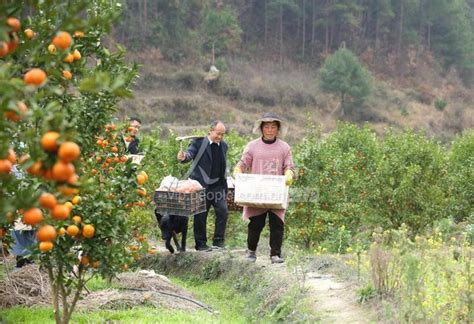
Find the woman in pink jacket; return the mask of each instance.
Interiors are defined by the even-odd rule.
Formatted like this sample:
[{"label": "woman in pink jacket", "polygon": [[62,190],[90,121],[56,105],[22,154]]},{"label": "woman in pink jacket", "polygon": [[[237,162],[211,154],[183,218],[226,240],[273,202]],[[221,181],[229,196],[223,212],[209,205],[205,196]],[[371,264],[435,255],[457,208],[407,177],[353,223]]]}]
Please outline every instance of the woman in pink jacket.
[{"label": "woman in pink jacket", "polygon": [[[253,174],[286,175],[286,185],[291,185],[294,175],[294,166],[290,146],[278,137],[282,132],[282,121],[276,114],[270,113],[266,113],[257,121],[253,131],[261,136],[247,144],[240,160],[234,170],[234,173],[248,172]],[[247,260],[251,262],[256,262],[256,252],[261,232],[265,226],[267,215],[269,219],[270,233],[270,257],[272,263],[282,263],[285,261],[281,256],[281,249],[283,241],[285,210],[268,209],[252,207],[244,207],[243,216],[244,219],[249,219],[247,242]]]}]

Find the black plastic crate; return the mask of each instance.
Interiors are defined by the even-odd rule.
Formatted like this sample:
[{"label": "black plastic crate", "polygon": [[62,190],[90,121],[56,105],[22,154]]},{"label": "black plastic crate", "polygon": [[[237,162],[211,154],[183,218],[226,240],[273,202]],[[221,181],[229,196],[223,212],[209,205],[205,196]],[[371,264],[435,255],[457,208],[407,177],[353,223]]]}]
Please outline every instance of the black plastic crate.
[{"label": "black plastic crate", "polygon": [[161,214],[184,216],[191,216],[206,211],[206,202],[205,189],[200,190],[200,191],[189,193],[166,191],[155,190],[153,199],[157,206],[156,211]]}]

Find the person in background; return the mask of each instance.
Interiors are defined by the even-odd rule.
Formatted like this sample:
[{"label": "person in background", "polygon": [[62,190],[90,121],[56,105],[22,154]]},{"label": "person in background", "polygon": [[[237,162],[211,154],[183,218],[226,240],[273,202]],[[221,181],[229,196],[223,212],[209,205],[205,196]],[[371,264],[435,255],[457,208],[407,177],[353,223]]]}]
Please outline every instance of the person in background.
[{"label": "person in background", "polygon": [[126,152],[130,154],[139,154],[139,143],[140,141],[137,135],[142,124],[140,119],[136,117],[131,117],[129,120],[130,125],[133,129],[132,128],[129,134],[130,134],[131,139],[128,143],[127,138],[124,138],[124,142],[126,147]]},{"label": "person in background", "polygon": [[227,221],[228,212],[226,199],[227,193],[226,166],[227,144],[223,139],[226,129],[222,121],[217,120],[212,122],[207,136],[195,139],[189,146],[185,152],[180,151],[177,156],[178,160],[184,163],[194,160],[190,176],[190,178],[198,181],[206,190],[206,212],[194,215],[194,224],[195,248],[199,251],[208,251],[212,249],[207,244],[207,236],[206,232],[208,212],[211,206],[214,206],[216,216],[215,223],[215,229],[213,239],[213,248],[224,248],[225,232]]},{"label": "person in background", "polygon": [[[32,252],[30,248],[37,243],[35,234],[36,233],[31,226],[22,223],[20,219],[16,219],[13,230],[12,229],[11,234],[14,240],[14,244],[11,248],[11,252],[16,258],[16,268],[20,268],[32,262],[29,257]],[[23,178],[23,174],[17,169],[16,165],[14,165],[11,171],[17,179]]]},{"label": "person in background", "polygon": [[[256,123],[253,132],[259,134],[260,137],[248,143],[245,148],[241,158],[234,170],[234,174],[245,172],[247,171],[252,174],[285,175],[287,185],[292,185],[294,174],[294,165],[290,146],[285,142],[279,138],[283,127],[281,118],[273,113],[265,113]],[[284,234],[284,230],[285,210],[280,210],[251,207],[244,207],[243,216],[244,220],[249,220],[247,240],[247,260],[251,262],[255,262],[257,257],[256,252],[261,233],[265,225],[267,216],[268,216],[270,229],[270,258],[272,263],[283,263],[284,259],[281,256],[281,251]]]}]

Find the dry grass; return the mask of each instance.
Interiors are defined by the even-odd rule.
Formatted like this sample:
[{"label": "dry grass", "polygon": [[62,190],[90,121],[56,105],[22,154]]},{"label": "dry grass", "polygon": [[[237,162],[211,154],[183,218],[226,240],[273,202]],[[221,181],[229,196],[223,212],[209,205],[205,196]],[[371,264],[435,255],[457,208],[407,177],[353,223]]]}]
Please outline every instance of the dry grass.
[{"label": "dry grass", "polygon": [[[216,118],[224,120],[229,126],[243,134],[250,134],[254,122],[263,112],[273,111],[281,115],[289,124],[289,130],[286,140],[292,143],[299,142],[309,117],[312,122],[321,127],[323,133],[332,132],[340,119],[361,124],[369,122],[377,133],[383,134],[387,127],[423,129],[429,134],[447,141],[463,129],[474,127],[473,107],[474,95],[462,86],[454,71],[441,77],[435,68],[430,70],[424,65],[419,68],[422,72],[409,75],[403,85],[390,81],[377,80],[373,96],[365,105],[341,118],[338,100],[329,95],[322,93],[318,85],[316,68],[288,64],[284,69],[275,63],[252,60],[236,59],[227,61],[228,69],[216,86],[208,88],[202,81],[206,69],[199,64],[184,66],[175,66],[161,61],[156,64],[148,64],[142,68],[141,79],[135,93],[135,99],[124,102],[120,107],[120,116],[139,115],[149,129],[157,125],[175,130],[178,135],[184,135],[197,128],[205,129],[211,120]],[[436,100],[445,100],[448,104],[443,111],[436,110],[435,105]]]},{"label": "dry grass", "polygon": [[[164,276],[157,274],[152,271],[141,271],[133,273],[121,273],[113,282],[114,287],[118,286],[119,288],[101,290],[89,293],[83,292],[86,296],[78,302],[77,307],[81,309],[91,310],[104,309],[128,309],[138,306],[150,306],[189,310],[204,309],[212,312],[210,307],[196,300],[192,294],[173,284]],[[52,297],[50,284],[47,274],[39,270],[37,265],[32,264],[21,268],[9,274],[0,284],[0,308],[10,308],[18,305],[27,306],[51,306]]]}]

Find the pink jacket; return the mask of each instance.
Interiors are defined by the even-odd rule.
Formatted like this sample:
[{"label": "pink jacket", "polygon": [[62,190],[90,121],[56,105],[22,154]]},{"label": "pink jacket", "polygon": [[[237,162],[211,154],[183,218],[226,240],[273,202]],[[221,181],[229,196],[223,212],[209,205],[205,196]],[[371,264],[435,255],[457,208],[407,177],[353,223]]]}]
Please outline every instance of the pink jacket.
[{"label": "pink jacket", "polygon": [[[241,158],[237,165],[245,172],[253,174],[283,175],[285,171],[289,169],[293,170],[294,166],[290,146],[285,142],[277,138],[275,142],[271,144],[267,144],[263,142],[262,138],[258,138],[248,143],[244,150]],[[245,219],[262,214],[268,210],[254,207],[244,207],[243,214],[243,218]],[[286,210],[279,210],[271,209],[271,211],[284,221]]]}]

